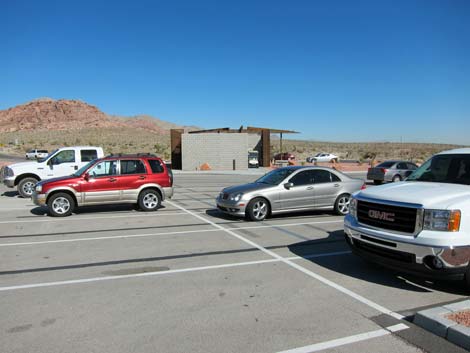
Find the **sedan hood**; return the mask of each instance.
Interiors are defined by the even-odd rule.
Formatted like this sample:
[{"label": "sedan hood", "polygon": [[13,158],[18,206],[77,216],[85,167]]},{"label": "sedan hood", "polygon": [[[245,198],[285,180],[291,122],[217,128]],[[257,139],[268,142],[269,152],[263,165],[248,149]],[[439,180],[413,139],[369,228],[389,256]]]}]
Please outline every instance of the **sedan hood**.
[{"label": "sedan hood", "polygon": [[368,188],[360,192],[358,196],[362,196],[380,200],[385,200],[415,204],[419,204],[426,208],[450,208],[454,204],[460,202],[463,198],[468,199],[470,196],[470,186],[465,185],[445,183],[405,181],[406,182],[393,183],[375,187]]},{"label": "sedan hood", "polygon": [[230,194],[245,193],[251,192],[252,191],[265,189],[273,187],[275,187],[275,185],[266,184],[260,183],[250,183],[246,184],[228,187],[222,190],[222,192]]}]

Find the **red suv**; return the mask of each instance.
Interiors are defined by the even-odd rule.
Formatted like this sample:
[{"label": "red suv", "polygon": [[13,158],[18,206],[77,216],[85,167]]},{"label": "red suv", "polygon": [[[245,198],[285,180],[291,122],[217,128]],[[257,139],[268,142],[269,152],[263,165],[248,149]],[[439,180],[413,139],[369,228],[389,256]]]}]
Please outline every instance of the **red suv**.
[{"label": "red suv", "polygon": [[112,155],[92,161],[70,176],[41,181],[36,184],[32,197],[35,204],[40,206],[47,205],[51,216],[62,217],[70,215],[77,206],[125,203],[136,203],[142,211],[155,211],[160,207],[161,201],[173,196],[173,175],[171,169],[159,158],[151,154],[120,155]]}]

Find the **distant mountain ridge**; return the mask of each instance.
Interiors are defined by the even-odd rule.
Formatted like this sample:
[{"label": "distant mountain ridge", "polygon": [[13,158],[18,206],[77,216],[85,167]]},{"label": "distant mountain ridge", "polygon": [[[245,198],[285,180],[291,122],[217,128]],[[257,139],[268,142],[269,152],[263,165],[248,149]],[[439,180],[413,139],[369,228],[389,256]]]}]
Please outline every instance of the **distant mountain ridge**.
[{"label": "distant mountain ridge", "polygon": [[168,135],[171,128],[181,128],[191,130],[199,129],[194,126],[182,126],[146,115],[139,115],[132,117],[124,117],[109,115],[101,111],[95,106],[79,100],[41,98],[36,100],[4,110],[0,110],[0,132],[28,131],[33,130],[64,130],[88,128],[103,128],[110,127],[142,129],[161,135]]}]

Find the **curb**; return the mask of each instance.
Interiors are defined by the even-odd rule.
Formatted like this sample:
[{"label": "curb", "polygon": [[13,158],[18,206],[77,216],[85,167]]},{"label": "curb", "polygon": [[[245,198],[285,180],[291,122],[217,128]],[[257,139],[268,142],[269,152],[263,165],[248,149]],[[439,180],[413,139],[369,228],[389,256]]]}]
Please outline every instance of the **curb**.
[{"label": "curb", "polygon": [[424,310],[417,313],[414,318],[413,322],[417,325],[441,337],[445,338],[449,341],[470,351],[470,328],[448,319],[444,316],[465,310],[470,310],[470,300],[465,300],[465,301]]}]

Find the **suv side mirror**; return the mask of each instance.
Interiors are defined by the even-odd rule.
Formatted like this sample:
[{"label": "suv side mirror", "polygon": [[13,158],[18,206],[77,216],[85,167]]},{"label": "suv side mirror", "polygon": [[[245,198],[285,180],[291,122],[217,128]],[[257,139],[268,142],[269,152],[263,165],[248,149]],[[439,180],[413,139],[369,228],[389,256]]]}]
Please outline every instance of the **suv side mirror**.
[{"label": "suv side mirror", "polygon": [[293,187],[295,185],[291,182],[288,182],[284,184],[285,189],[289,190],[289,189]]}]

